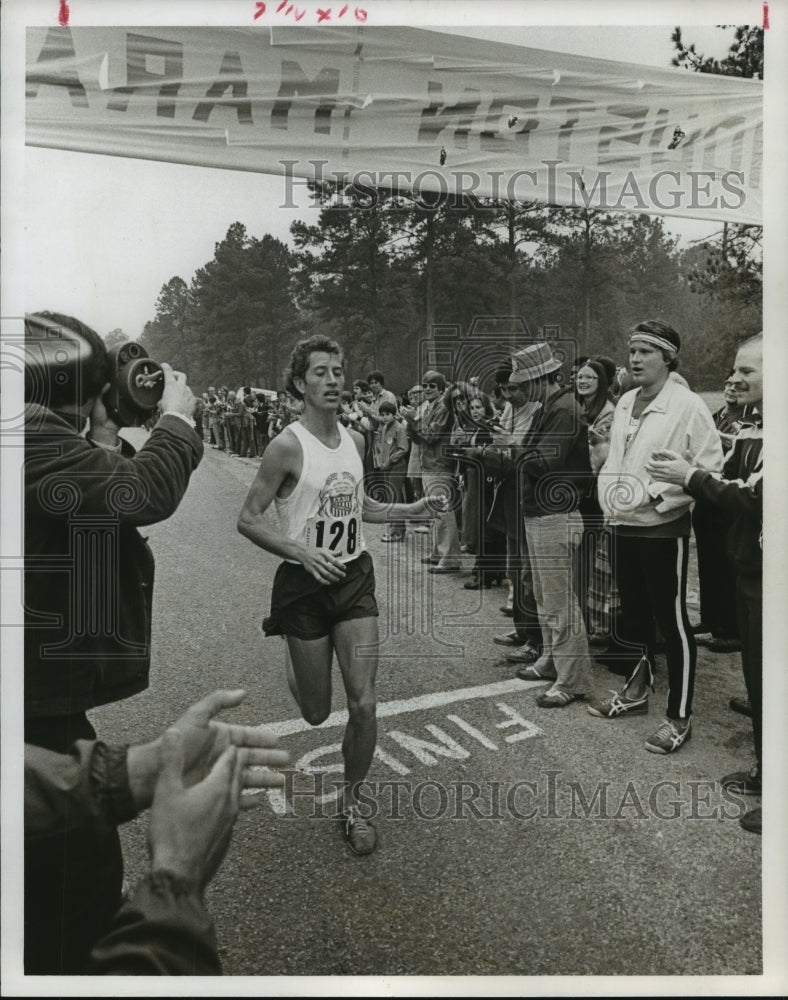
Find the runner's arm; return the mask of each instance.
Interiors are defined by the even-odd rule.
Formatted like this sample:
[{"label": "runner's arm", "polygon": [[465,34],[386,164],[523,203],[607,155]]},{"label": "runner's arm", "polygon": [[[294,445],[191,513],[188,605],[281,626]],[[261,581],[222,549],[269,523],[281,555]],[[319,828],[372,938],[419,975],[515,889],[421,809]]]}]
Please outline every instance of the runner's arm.
[{"label": "runner's arm", "polygon": [[312,551],[292,539],[286,537],[264,516],[288,476],[299,478],[301,461],[300,444],[291,432],[281,432],[266,448],[259,469],[238,517],[237,530],[259,547],[284,559],[301,563],[307,571],[322,583],[335,582],[343,577],[346,571],[342,563],[327,550]]},{"label": "runner's arm", "polygon": [[[426,497],[410,504],[404,503],[384,504],[373,499],[365,494],[362,511],[362,521],[369,523],[384,523],[390,519],[429,517],[434,516],[434,512],[430,509]],[[363,464],[365,446],[363,436],[352,428],[347,428],[354,442]]]}]

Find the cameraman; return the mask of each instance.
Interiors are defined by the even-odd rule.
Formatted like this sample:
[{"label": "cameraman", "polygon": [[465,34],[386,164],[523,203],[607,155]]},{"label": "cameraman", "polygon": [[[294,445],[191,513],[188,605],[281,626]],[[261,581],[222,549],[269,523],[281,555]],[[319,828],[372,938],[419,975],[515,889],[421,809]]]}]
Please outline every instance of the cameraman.
[{"label": "cameraman", "polygon": [[[106,348],[98,334],[74,318],[49,312],[27,317],[29,359],[26,374],[25,439],[25,742],[64,754],[77,739],[95,740],[96,734],[85,712],[91,708],[126,698],[148,687],[154,557],[137,527],[164,520],[175,512],[204,449],[191,417],[195,402],[184,375],[163,364],[164,388],[159,405],[163,415],[139,453],[118,436],[119,427],[103,402],[112,384]],[[120,904],[122,859],[116,830],[104,835],[86,833],[70,841],[56,834],[25,853],[25,956],[27,973],[67,973],[82,961]],[[69,939],[70,948],[48,947],[50,936],[39,931],[53,922]],[[53,345],[61,345],[60,357],[77,352],[78,364],[69,370],[49,360]],[[35,363],[35,346],[42,352],[42,362]]]}]

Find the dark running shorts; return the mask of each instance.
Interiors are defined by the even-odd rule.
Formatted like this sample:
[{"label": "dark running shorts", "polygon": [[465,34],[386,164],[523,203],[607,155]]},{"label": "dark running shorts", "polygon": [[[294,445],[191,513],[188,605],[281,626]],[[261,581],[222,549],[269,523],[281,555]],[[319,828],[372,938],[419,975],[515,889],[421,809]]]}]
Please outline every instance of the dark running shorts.
[{"label": "dark running shorts", "polygon": [[357,559],[345,564],[346,574],[344,579],[332,584],[321,584],[301,564],[282,562],[276,571],[272,591],[270,616],[263,620],[262,627],[266,636],[277,635],[293,636],[305,640],[313,640],[329,635],[334,625],[343,621],[378,616],[375,588],[374,566],[370,555],[365,550]]}]

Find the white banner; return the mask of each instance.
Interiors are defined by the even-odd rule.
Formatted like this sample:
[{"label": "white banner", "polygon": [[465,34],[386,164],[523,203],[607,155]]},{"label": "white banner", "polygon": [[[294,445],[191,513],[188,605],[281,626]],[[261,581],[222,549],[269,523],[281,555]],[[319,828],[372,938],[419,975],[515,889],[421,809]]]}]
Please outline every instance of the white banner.
[{"label": "white banner", "polygon": [[348,180],[372,189],[379,187],[414,192],[461,193],[505,199],[746,223],[762,222],[763,87],[759,81],[592,59],[409,28],[368,26],[311,28],[129,27],[28,28],[26,142],[32,145],[283,175],[281,205],[293,207],[306,180]]}]

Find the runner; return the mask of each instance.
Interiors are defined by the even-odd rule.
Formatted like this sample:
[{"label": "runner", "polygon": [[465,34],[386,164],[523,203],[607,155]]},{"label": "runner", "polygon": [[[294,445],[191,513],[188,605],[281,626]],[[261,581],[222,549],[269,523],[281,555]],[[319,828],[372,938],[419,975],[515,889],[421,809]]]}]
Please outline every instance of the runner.
[{"label": "runner", "polygon": [[[287,372],[287,389],[304,403],[303,414],[269,444],[238,519],[238,530],[254,544],[283,558],[273,582],[270,616],[263,623],[265,634],[286,636],[288,684],[305,720],[315,726],[324,722],[331,712],[331,665],[336,653],[346,693],[349,718],[342,746],[345,765],[341,811],[347,843],[356,854],[370,854],[376,846],[376,828],[360,813],[356,793],[370,766],[376,742],[375,680],[378,660],[378,634],[374,568],[363,537],[361,519],[376,523],[431,514],[426,498],[411,504],[381,504],[365,496],[363,484],[363,436],[338,423],[338,410],[345,379],[343,350],[335,341],[318,334],[295,345]],[[280,519],[278,531],[264,515],[273,502]]]}]

